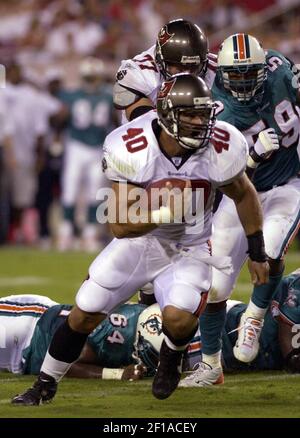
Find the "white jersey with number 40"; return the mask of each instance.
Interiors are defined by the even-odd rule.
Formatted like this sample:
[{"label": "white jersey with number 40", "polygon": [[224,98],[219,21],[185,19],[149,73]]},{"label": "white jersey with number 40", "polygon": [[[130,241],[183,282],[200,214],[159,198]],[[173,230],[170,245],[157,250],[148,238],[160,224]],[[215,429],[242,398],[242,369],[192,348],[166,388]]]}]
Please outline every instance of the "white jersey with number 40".
[{"label": "white jersey with number 40", "polygon": [[159,130],[156,111],[154,110],[118,128],[106,137],[104,145],[104,169],[108,179],[119,182],[127,182],[144,188],[156,181],[173,178],[191,181],[193,192],[198,194],[197,216],[193,220],[175,224],[164,224],[150,233],[156,237],[186,244],[199,244],[209,239],[211,235],[211,229],[212,209],[216,188],[228,184],[245,170],[248,151],[247,143],[243,135],[233,126],[225,122],[216,122],[212,139],[206,149],[197,151],[185,157],[168,157],[161,149],[157,138]]}]

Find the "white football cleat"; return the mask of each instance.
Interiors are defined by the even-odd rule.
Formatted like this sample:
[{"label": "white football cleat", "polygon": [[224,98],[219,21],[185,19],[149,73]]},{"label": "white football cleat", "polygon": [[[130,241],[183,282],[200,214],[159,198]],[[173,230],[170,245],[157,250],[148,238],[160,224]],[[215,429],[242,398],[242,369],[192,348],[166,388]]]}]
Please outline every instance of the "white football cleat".
[{"label": "white football cleat", "polygon": [[261,332],[263,325],[263,321],[255,318],[250,317],[246,317],[245,312],[241,318],[239,327],[238,328],[238,338],[234,347],[233,352],[236,359],[242,362],[248,363],[254,360],[258,354],[259,348],[259,340]]},{"label": "white football cleat", "polygon": [[209,365],[201,361],[197,370],[192,372],[188,376],[181,380],[178,386],[182,388],[193,387],[206,387],[214,385],[223,384],[224,382],[224,376],[223,372],[222,367],[213,368]]}]

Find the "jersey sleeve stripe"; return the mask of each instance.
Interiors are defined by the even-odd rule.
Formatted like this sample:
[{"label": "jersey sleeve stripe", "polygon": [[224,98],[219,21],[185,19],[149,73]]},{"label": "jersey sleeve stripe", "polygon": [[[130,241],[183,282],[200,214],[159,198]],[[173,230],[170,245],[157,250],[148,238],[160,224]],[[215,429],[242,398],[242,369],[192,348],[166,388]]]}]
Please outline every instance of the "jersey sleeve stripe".
[{"label": "jersey sleeve stripe", "polygon": [[208,69],[209,69],[215,72],[217,69],[217,56],[215,54],[211,53],[209,53],[208,56],[208,66],[207,64]]},{"label": "jersey sleeve stripe", "polygon": [[196,351],[194,350],[198,351],[201,350],[202,345],[201,342],[197,341],[199,342],[194,342],[189,344],[188,351],[191,352]]},{"label": "jersey sleeve stripe", "polygon": [[208,63],[207,67],[208,69],[214,71],[212,72],[216,72],[217,68],[217,66],[213,65],[210,63]]},{"label": "jersey sleeve stripe", "polygon": [[207,57],[209,57],[207,58],[213,62],[217,63],[217,55],[213,53],[208,53]]},{"label": "jersey sleeve stripe", "polygon": [[48,307],[36,306],[23,306],[8,304],[1,303],[0,306],[0,310],[1,312],[14,313],[24,313],[31,312],[29,313],[35,312],[33,313],[43,314],[47,309],[48,311]]}]

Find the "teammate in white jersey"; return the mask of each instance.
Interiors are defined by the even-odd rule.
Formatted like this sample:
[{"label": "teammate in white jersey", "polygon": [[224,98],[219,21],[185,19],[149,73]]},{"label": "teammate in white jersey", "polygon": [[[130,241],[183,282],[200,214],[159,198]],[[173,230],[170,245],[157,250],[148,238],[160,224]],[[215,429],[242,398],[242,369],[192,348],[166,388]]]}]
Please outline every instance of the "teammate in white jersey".
[{"label": "teammate in white jersey", "polygon": [[29,346],[37,323],[42,314],[51,307],[58,304],[47,297],[38,295],[27,294],[25,295],[12,295],[0,299],[0,314],[1,318],[0,325],[0,347],[1,351],[0,358],[0,370],[7,370],[13,373],[22,373],[22,353],[25,348]]},{"label": "teammate in white jersey", "polygon": [[124,110],[123,115],[123,122],[131,120],[152,109],[156,104],[157,94],[163,80],[168,79],[173,75],[178,73],[185,72],[195,74],[203,78],[209,88],[213,86],[217,64],[217,56],[208,52],[208,42],[206,36],[198,26],[186,20],[178,19],[169,22],[163,26],[158,35],[156,44],[147,50],[137,55],[132,59],[123,60],[116,76],[116,83],[114,87],[114,101],[116,108]]},{"label": "teammate in white jersey", "polygon": [[[112,186],[118,209],[115,221],[110,222],[111,230],[116,237],[94,261],[90,267],[88,279],[83,283],[76,296],[76,304],[66,321],[55,333],[41,369],[40,375],[33,387],[13,399],[14,404],[37,405],[53,398],[56,391],[57,383],[78,358],[88,335],[105,317],[113,309],[130,298],[138,288],[149,282],[153,282],[156,299],[162,311],[163,329],[165,336],[160,353],[160,361],[152,389],[154,396],[161,399],[166,398],[175,390],[180,379],[180,367],[185,350],[197,329],[199,316],[205,306],[211,283],[212,266],[230,272],[230,260],[216,258],[211,255],[209,241],[211,230],[212,204],[217,187],[234,200],[241,221],[248,237],[251,275],[261,284],[268,280],[268,266],[266,262],[256,262],[256,257],[265,258],[262,231],[262,213],[255,189],[244,173],[247,159],[247,144],[243,135],[228,123],[215,123],[215,107],[209,90],[202,79],[190,74],[178,74],[162,85],[157,100],[157,113],[152,111],[117,129],[107,136],[104,146],[106,175],[113,181]],[[203,196],[203,211],[190,223],[185,222],[175,206],[180,194],[173,196],[169,180],[176,177],[185,181],[185,187],[201,188]],[[145,209],[146,221],[132,219],[131,212],[136,196],[132,196],[138,185],[143,187],[161,180],[168,180],[165,184],[167,195],[166,204],[154,210]],[[125,182],[128,190],[128,196],[121,197]],[[125,323],[120,317],[115,322],[117,328]],[[259,233],[261,237],[253,242],[252,236]],[[190,207],[192,203],[186,198],[184,204]],[[114,342],[123,342],[116,334]],[[125,212],[125,221],[120,220]]]}]

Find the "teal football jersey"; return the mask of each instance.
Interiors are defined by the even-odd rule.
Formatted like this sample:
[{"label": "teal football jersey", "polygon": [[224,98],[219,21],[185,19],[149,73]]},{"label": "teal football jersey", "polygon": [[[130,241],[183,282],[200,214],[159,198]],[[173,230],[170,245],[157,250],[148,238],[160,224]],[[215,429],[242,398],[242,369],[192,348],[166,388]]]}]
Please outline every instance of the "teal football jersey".
[{"label": "teal football jersey", "polygon": [[299,145],[300,123],[299,117],[300,111],[296,104],[297,82],[292,71],[290,62],[278,52],[273,50],[268,50],[267,55],[268,72],[267,79],[264,84],[264,92],[262,97],[254,98],[245,104],[241,103],[223,88],[219,71],[216,77],[212,90],[213,97],[219,104],[217,118],[232,124],[244,134],[248,142],[249,147],[253,146],[257,139],[260,131],[269,128],[274,128],[279,137],[280,141],[280,149],[274,152],[269,159],[259,165],[254,174],[253,181],[258,191],[268,190],[275,186],[284,184],[292,177],[298,174],[300,170],[300,149]]},{"label": "teal football jersey", "polygon": [[132,355],[134,348],[134,343],[138,318],[140,314],[146,307],[146,306],[138,304],[123,304],[107,317],[95,330],[88,338],[88,342],[99,358],[99,365],[106,367],[117,368],[131,364],[134,362]]},{"label": "teal football jersey", "polygon": [[106,137],[110,131],[112,127],[113,99],[108,87],[104,86],[94,93],[88,93],[82,89],[66,93],[66,91],[62,97],[63,102],[68,106],[70,112],[68,129],[70,138],[86,144],[87,146],[94,147],[102,146]]},{"label": "teal football jersey", "polygon": [[283,359],[279,345],[278,334],[278,320],[283,320],[292,324],[300,324],[300,274],[286,276],[280,283],[273,296],[271,305],[266,315],[260,339],[260,349],[257,358],[252,362],[248,364],[237,361],[233,354],[233,347],[237,339],[237,331],[231,332],[237,328],[242,314],[246,309],[246,304],[239,304],[235,306],[228,312],[224,331],[222,336],[223,346],[222,350],[225,369],[256,370],[269,370],[282,369],[283,365]]},{"label": "teal football jersey", "polygon": [[53,336],[58,327],[63,323],[70,312],[72,306],[68,305],[55,305],[49,309],[42,315],[35,328],[30,344],[22,353],[22,369],[24,374],[38,374]]},{"label": "teal football jersey", "polygon": [[[140,314],[147,306],[136,304],[124,304],[117,308],[115,312],[109,315],[88,337],[88,342],[98,357],[100,365],[104,367],[117,368],[128,365],[135,362],[132,356],[134,348],[134,343],[138,318]],[[55,332],[69,314],[72,306],[68,305],[56,305],[45,312],[37,323],[30,345],[23,352],[22,366],[24,374],[38,374],[50,343]]]}]

